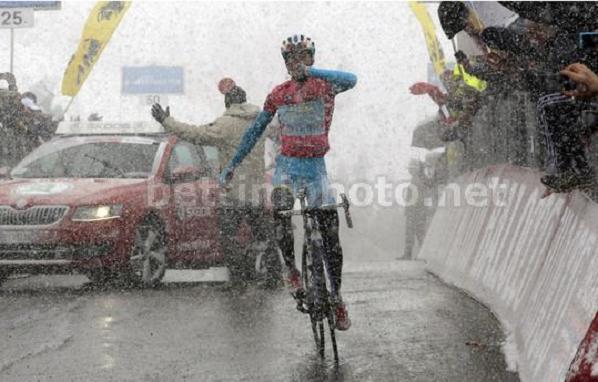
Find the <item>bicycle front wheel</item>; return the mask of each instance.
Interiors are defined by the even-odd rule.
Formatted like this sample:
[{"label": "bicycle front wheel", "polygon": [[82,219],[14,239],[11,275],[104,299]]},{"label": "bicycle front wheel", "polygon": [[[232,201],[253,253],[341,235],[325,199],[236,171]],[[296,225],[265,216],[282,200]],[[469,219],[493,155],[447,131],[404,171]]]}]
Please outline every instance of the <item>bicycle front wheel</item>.
[{"label": "bicycle front wheel", "polygon": [[318,349],[321,343],[320,336],[318,330],[318,322],[317,318],[314,313],[312,304],[309,295],[313,289],[311,273],[311,269],[308,269],[307,248],[306,244],[303,245],[302,264],[302,273],[304,290],[306,293],[307,300],[305,302],[309,311],[309,315],[315,344]]}]

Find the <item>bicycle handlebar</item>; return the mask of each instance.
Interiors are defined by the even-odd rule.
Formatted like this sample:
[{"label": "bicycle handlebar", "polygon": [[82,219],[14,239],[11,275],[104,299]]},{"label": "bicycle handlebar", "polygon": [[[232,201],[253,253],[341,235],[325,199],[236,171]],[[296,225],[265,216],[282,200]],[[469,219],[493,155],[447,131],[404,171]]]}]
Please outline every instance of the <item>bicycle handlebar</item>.
[{"label": "bicycle handlebar", "polygon": [[[293,209],[277,211],[277,213],[285,217],[294,216],[304,215],[308,215],[314,212],[321,210],[335,210],[340,208],[344,209],[345,218],[348,228],[353,228],[353,223],[352,218],[350,212],[350,202],[345,194],[341,194],[340,196],[342,200],[340,203],[323,205],[316,207],[303,207],[302,209],[298,210]],[[300,201],[302,196],[300,196]]]}]

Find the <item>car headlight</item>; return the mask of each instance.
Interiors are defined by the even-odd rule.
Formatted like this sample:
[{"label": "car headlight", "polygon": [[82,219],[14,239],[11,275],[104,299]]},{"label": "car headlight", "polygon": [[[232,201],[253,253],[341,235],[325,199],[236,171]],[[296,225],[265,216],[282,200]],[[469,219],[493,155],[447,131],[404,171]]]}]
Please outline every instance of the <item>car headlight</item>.
[{"label": "car headlight", "polygon": [[98,221],[119,218],[121,214],[122,210],[122,205],[101,205],[99,206],[95,206],[79,207],[76,209],[72,218],[73,221]]}]

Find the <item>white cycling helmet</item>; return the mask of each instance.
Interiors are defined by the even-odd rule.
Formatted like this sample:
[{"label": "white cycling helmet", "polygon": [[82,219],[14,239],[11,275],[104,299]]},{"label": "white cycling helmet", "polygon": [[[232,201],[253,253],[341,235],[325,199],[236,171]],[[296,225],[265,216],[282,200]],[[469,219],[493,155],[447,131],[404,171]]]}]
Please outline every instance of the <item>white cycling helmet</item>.
[{"label": "white cycling helmet", "polygon": [[281,51],[283,58],[287,58],[289,54],[297,51],[304,50],[308,50],[313,56],[315,53],[315,45],[311,38],[306,36],[302,34],[298,34],[291,36],[282,42]]}]

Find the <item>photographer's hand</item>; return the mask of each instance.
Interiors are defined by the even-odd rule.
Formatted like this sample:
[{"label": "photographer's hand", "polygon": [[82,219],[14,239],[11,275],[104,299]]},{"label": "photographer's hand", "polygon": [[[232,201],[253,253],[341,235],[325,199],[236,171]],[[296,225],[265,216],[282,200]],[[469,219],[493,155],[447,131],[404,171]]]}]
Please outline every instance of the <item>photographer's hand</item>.
[{"label": "photographer's hand", "polygon": [[593,97],[598,95],[598,75],[588,68],[586,65],[578,63],[573,63],[559,73],[565,76],[576,82],[577,86],[575,90],[562,92],[566,95],[574,97],[585,98]]}]

